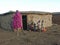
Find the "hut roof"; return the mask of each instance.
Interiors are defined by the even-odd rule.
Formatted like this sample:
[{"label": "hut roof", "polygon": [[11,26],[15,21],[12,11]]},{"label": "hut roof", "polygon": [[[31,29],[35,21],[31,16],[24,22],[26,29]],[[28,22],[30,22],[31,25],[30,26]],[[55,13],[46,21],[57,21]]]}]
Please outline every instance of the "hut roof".
[{"label": "hut roof", "polygon": [[[20,11],[22,15],[23,14],[39,14],[44,15],[53,14],[49,12],[48,12],[36,11]],[[16,12],[11,11],[1,14],[0,15],[6,15],[15,13]]]},{"label": "hut roof", "polygon": [[36,11],[21,11],[22,14],[44,14],[42,15],[47,14],[53,14],[49,12],[48,12]]}]

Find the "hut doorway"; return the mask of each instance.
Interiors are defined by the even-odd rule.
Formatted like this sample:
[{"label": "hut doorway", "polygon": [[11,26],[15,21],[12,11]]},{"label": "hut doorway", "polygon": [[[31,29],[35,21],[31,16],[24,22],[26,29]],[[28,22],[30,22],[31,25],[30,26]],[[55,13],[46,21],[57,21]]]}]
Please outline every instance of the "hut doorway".
[{"label": "hut doorway", "polygon": [[22,16],[23,22],[23,30],[27,30],[27,16],[25,15]]}]

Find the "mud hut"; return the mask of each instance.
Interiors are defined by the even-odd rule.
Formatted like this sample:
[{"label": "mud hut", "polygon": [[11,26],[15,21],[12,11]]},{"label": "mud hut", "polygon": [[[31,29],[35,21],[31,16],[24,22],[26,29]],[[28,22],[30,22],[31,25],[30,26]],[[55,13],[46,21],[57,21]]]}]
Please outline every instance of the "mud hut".
[{"label": "mud hut", "polygon": [[53,14],[53,16],[52,20],[53,24],[57,24],[60,25],[60,12],[53,12],[52,16]]},{"label": "mud hut", "polygon": [[[52,14],[48,12],[44,12],[34,11],[21,11],[22,16],[23,20],[22,19],[23,23],[23,29],[26,30],[29,28],[28,24],[29,26],[32,22],[34,25],[34,22],[37,26],[39,22],[41,24],[38,26],[43,27],[41,26],[45,27],[49,27],[52,26]],[[13,14],[16,13],[11,11],[0,15],[0,24],[1,28],[11,30],[12,28],[12,24]]]}]

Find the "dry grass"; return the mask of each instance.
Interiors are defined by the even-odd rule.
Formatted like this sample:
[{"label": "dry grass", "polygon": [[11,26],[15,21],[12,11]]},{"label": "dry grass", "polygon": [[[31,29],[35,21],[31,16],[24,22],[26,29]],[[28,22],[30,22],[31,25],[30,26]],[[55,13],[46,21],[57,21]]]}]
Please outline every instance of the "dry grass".
[{"label": "dry grass", "polygon": [[1,28],[0,31],[0,45],[60,45],[60,26],[55,26],[57,25],[53,26],[53,29],[52,27],[47,30],[47,32],[36,32],[24,31],[19,34],[19,37],[16,36],[16,33],[12,32],[4,31],[3,32]]}]

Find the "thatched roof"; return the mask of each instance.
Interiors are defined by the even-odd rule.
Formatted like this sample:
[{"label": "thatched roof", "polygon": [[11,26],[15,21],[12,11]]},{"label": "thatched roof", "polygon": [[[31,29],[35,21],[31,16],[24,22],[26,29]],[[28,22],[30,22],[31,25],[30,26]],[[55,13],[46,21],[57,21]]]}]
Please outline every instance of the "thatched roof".
[{"label": "thatched roof", "polygon": [[36,11],[21,11],[22,14],[42,14],[40,15],[49,14],[53,14],[49,12],[48,12]]},{"label": "thatched roof", "polygon": [[[44,15],[53,14],[49,12],[44,12],[36,11],[19,11],[23,14],[39,14]],[[0,15],[6,15],[16,13],[12,11],[7,12]]]},{"label": "thatched roof", "polygon": [[60,15],[60,12],[54,12],[51,14],[56,15]]}]

